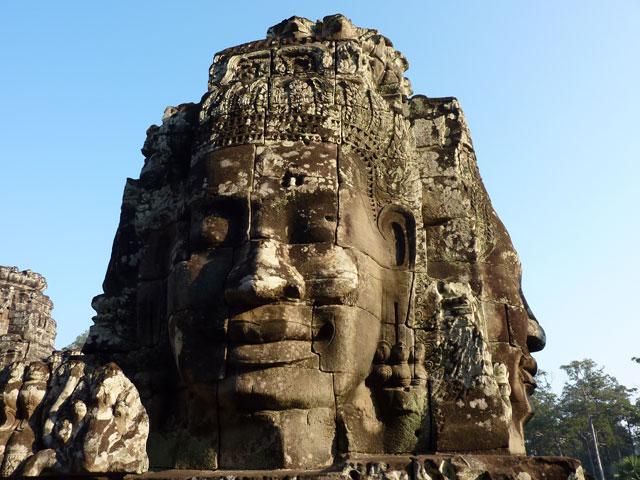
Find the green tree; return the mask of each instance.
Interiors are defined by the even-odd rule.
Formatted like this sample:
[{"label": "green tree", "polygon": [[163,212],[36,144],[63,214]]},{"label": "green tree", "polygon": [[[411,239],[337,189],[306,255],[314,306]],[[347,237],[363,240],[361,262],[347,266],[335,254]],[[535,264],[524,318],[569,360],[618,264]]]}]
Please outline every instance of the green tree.
[{"label": "green tree", "polygon": [[598,448],[606,471],[611,473],[614,464],[626,456],[634,455],[635,435],[633,424],[637,411],[637,406],[630,401],[635,390],[619,384],[615,378],[605,373],[592,359],[577,360],[561,367],[566,373],[568,378],[560,398],[561,428],[567,449],[565,453],[579,458],[592,473],[596,473],[597,464],[594,444],[589,425],[589,417],[592,417],[598,441]]},{"label": "green tree", "polygon": [[537,376],[536,379],[538,385],[534,394],[530,399],[534,414],[530,421],[526,424],[525,439],[525,445],[529,454],[539,456],[558,455],[563,456],[564,452],[563,439],[561,427],[562,423],[562,417],[557,395],[552,391],[547,372],[540,371]]},{"label": "green tree", "polygon": [[81,350],[83,347],[85,343],[89,333],[89,330],[87,329],[77,336],[75,340],[70,344],[65,347],[64,346],[64,350]]},{"label": "green tree", "polygon": [[540,372],[538,379],[538,388],[531,399],[535,414],[526,427],[526,445],[528,453],[532,455],[561,455],[579,458],[591,475],[597,474],[597,463],[593,439],[589,423],[589,417],[593,419],[600,456],[608,479],[614,473],[629,468],[628,463],[637,460],[622,460],[637,455],[640,444],[640,398],[633,402],[635,390],[619,384],[615,378],[607,374],[592,360],[586,359],[572,362],[561,367],[566,373],[568,378],[559,397],[551,390],[546,373]]},{"label": "green tree", "polygon": [[614,478],[625,480],[640,480],[640,457],[636,456],[630,456],[623,459],[623,460],[616,464],[615,469]]}]

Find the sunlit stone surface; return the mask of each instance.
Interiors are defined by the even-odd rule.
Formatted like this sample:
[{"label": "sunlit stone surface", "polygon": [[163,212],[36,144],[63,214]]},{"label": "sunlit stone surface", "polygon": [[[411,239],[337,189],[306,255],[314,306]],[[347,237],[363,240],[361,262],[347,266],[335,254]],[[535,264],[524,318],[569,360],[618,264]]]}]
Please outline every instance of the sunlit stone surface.
[{"label": "sunlit stone surface", "polygon": [[[512,479],[581,479],[583,471],[573,459],[524,457],[523,425],[532,413],[527,396],[535,386],[536,363],[530,354],[545,347],[544,333],[522,296],[520,263],[506,231],[492,207],[479,174],[469,131],[457,99],[412,96],[405,58],[378,31],[357,27],[340,14],[315,22],[295,16],[269,29],[265,39],[226,49],[215,56],[207,90],[200,102],[166,108],[162,125],[149,127],[144,147],[145,163],[138,180],[127,180],[120,221],[102,293],[92,303],[97,312],[84,353],[90,365],[110,364],[86,382],[101,382],[104,375],[117,377],[116,390],[134,392],[122,411],[105,386],[94,395],[98,420],[111,411],[121,440],[139,439],[150,429],[147,449],[152,469],[169,469],[148,478],[323,476],[335,478]],[[146,464],[146,453],[111,442],[107,460],[99,456],[87,471],[140,471]],[[41,452],[33,463],[47,471],[51,454]],[[82,448],[95,448],[97,440],[89,439]],[[47,425],[61,425],[55,414]],[[128,420],[119,428],[118,412]]]},{"label": "sunlit stone surface", "polygon": [[0,266],[0,369],[15,361],[27,361],[44,360],[49,356],[54,347],[54,341],[56,334],[56,323],[51,317],[52,301],[43,293],[47,286],[45,278],[39,274],[28,270],[21,271],[15,267]]},{"label": "sunlit stone surface", "polygon": [[79,474],[91,472],[144,472],[148,467],[146,444],[149,428],[148,417],[135,387],[115,363],[97,366],[87,362],[80,352],[54,352],[55,322],[50,317],[52,302],[43,292],[47,285],[43,276],[30,271],[20,271],[14,267],[0,267],[0,289],[1,297],[0,324],[3,334],[0,338],[0,358],[2,362],[0,373],[0,476],[34,476],[42,473]]}]

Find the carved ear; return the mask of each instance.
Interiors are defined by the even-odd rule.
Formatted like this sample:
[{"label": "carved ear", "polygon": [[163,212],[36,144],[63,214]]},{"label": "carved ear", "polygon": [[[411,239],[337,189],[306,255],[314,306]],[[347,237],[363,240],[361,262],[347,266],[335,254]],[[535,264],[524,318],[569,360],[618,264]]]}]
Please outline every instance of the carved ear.
[{"label": "carved ear", "polygon": [[387,243],[386,251],[388,252],[387,260],[385,263],[389,266],[399,268],[413,268],[415,264],[416,236],[415,220],[412,214],[404,208],[398,205],[387,205],[381,211],[378,217],[378,228]]}]

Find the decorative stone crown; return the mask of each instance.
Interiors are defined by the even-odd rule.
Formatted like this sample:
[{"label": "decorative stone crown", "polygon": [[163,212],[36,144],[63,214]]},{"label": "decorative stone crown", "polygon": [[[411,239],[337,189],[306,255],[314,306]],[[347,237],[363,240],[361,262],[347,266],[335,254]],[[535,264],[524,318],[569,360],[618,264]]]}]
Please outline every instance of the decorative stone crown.
[{"label": "decorative stone crown", "polygon": [[409,181],[414,144],[408,119],[408,97],[411,93],[409,81],[402,75],[409,65],[403,55],[394,49],[390,41],[375,30],[356,27],[343,15],[333,15],[315,23],[299,17],[293,17],[269,28],[266,39],[230,48],[216,54],[210,73],[208,91],[203,98],[200,120],[205,135],[199,140],[206,150],[241,144],[262,144],[273,141],[331,142],[355,148],[365,163],[370,183],[370,195],[378,203],[385,203],[384,197],[405,197],[416,181]]},{"label": "decorative stone crown", "polygon": [[16,267],[0,266],[0,282],[4,282],[8,284],[12,284],[16,286],[22,286],[42,292],[47,288],[47,282],[43,276],[30,270],[25,270],[21,271]]}]

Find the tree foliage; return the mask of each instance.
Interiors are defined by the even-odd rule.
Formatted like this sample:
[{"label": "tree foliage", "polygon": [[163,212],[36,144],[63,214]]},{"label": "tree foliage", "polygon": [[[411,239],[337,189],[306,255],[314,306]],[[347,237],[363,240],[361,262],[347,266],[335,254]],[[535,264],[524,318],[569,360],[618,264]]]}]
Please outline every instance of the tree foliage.
[{"label": "tree foliage", "polygon": [[640,480],[640,457],[636,456],[630,456],[626,457],[616,464],[615,469],[614,478],[625,480]]},{"label": "tree foliage", "polygon": [[593,475],[597,473],[597,464],[594,444],[589,421],[591,416],[596,434],[598,448],[608,479],[625,464],[625,458],[633,458],[640,443],[640,400],[634,404],[632,400],[635,390],[622,385],[613,377],[605,373],[592,359],[577,360],[561,367],[567,375],[568,379],[559,397],[552,391],[545,375],[542,374],[538,389],[532,399],[535,415],[527,426],[527,448],[531,455],[564,455],[580,459],[585,467]]},{"label": "tree foliage", "polygon": [[81,350],[83,347],[85,343],[89,333],[89,330],[87,329],[77,336],[75,340],[70,344],[65,347],[64,346],[64,350]]},{"label": "tree foliage", "polygon": [[532,406],[535,413],[533,417],[527,425],[527,449],[529,454],[534,455],[565,455],[563,446],[564,438],[559,435],[562,418],[557,395],[552,390],[546,373],[541,371],[536,378],[538,385],[535,394],[531,399]]}]

